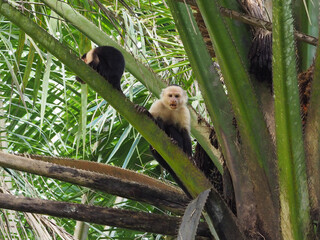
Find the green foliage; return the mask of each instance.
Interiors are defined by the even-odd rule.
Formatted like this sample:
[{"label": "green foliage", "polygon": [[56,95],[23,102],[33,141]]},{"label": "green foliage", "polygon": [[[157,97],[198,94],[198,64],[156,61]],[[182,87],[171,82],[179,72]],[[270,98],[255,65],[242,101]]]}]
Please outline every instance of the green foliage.
[{"label": "green foliage", "polygon": [[302,127],[300,115],[300,107],[295,56],[292,13],[290,7],[290,2],[273,1],[273,18],[274,22],[273,27],[273,82],[275,97],[275,113],[279,174],[281,210],[281,217],[287,221],[282,221],[284,238],[297,239],[309,239],[307,234],[310,230],[310,209],[308,191],[304,148],[302,134]]},{"label": "green foliage", "polygon": [[[262,226],[270,228],[265,231],[287,239],[312,239],[310,209],[318,209],[319,190],[314,190],[310,207],[305,162],[309,160],[311,168],[318,168],[316,149],[305,152],[300,118],[292,18],[291,7],[282,1],[274,1],[274,85],[277,131],[277,156],[262,113],[256,93],[249,75],[246,58],[249,47],[247,43],[250,37],[244,26],[238,27],[233,20],[221,17],[219,13],[220,4],[234,9],[236,1],[197,1],[211,38],[225,84],[220,83],[220,76],[212,72],[213,61],[207,52],[192,15],[192,10],[183,3],[169,1],[169,9],[165,2],[152,0],[127,3],[129,8],[119,3],[103,1],[104,7],[100,8],[95,2],[81,1],[58,2],[70,7],[70,12],[54,13],[53,1],[42,0],[47,4],[25,3],[30,18],[66,46],[80,55],[92,45],[86,36],[97,44],[118,44],[127,59],[126,71],[122,79],[122,88],[126,98],[135,103],[149,108],[153,100],[151,94],[158,96],[161,88],[167,84],[179,84],[186,89],[190,97],[189,102],[204,119],[214,126],[224,156],[233,178],[238,210],[239,233],[247,217],[264,221]],[[0,105],[2,125],[0,146],[8,152],[51,155],[75,158],[83,158],[126,168],[171,182],[171,177],[164,174],[149,152],[149,144],[131,124],[134,120],[126,120],[111,105],[92,89],[75,81],[75,74],[44,47],[37,44],[20,29],[0,15]],[[3,173],[12,194],[81,203],[83,195],[88,196],[90,204],[149,212],[165,213],[159,209],[149,205],[91,190],[59,181],[5,169]],[[89,224],[88,239],[163,239],[160,235],[145,233]],[[36,230],[27,214],[17,213],[20,219],[15,230],[22,238],[36,239],[40,233]],[[62,239],[61,234],[73,234],[76,227],[76,221],[54,218],[59,228],[49,234]],[[191,187],[194,195],[207,185],[197,188],[196,179],[186,179],[193,170],[180,168],[179,161],[173,161],[175,169]],[[301,47],[299,54],[304,68],[311,62],[314,50]],[[300,27],[314,33],[318,30],[307,25],[306,16],[300,10],[296,18]],[[194,116],[192,132],[199,142],[205,137],[197,128],[197,121]],[[92,21],[91,26],[86,19],[76,22],[69,18],[78,11]],[[0,238],[6,238],[6,233],[1,226],[8,213],[4,211],[0,218]],[[212,154],[212,158],[222,173],[222,167],[217,156]],[[314,106],[311,119],[319,120]],[[277,205],[281,199],[280,211],[282,219],[278,218]],[[314,10],[310,12],[313,22],[318,13]],[[308,123],[307,133],[311,133],[314,125]],[[314,95],[312,102],[316,107],[318,96]],[[317,127],[314,135],[317,140],[319,136]],[[314,147],[311,137],[306,140]],[[281,221],[281,234],[277,225]],[[315,170],[313,174],[317,176],[320,172]],[[280,165],[274,164],[276,157]],[[249,212],[242,211],[244,205]],[[41,222],[44,229],[49,226]],[[238,122],[235,129],[234,118]],[[310,10],[310,1],[306,3]],[[318,63],[315,71],[319,71]]]}]

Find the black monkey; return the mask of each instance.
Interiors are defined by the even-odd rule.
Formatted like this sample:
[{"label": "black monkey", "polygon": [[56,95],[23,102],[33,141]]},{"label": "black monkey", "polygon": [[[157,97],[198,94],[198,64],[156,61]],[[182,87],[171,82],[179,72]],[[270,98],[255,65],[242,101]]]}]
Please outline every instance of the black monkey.
[{"label": "black monkey", "polygon": [[[113,87],[120,91],[121,91],[120,81],[123,74],[125,65],[125,61],[123,56],[121,52],[115,48],[110,46],[102,46],[92,49],[81,57],[83,61],[95,70],[109,82],[113,85]],[[79,82],[84,83],[79,77],[75,77]]]}]

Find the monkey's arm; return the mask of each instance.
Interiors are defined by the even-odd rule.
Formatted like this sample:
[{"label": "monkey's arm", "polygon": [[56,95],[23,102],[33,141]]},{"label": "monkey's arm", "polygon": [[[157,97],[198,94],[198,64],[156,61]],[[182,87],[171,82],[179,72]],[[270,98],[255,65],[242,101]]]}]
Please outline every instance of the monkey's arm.
[{"label": "monkey's arm", "polygon": [[192,146],[191,139],[189,133],[186,129],[182,129],[181,132],[182,137],[183,141],[183,149],[185,153],[189,156],[192,156]]},{"label": "monkey's arm", "polygon": [[164,130],[167,134],[172,140],[173,143],[178,145],[180,148],[184,150],[184,140],[180,130],[175,126],[173,125],[167,125]]},{"label": "monkey's arm", "polygon": [[156,118],[144,107],[137,104],[136,103],[135,108],[137,111],[137,112],[145,114],[155,122],[159,127],[160,128],[166,132],[168,134],[166,131],[166,125],[162,119],[158,117]]},{"label": "monkey's arm", "polygon": [[189,133],[186,129],[180,129],[176,126],[172,125],[168,125],[164,129],[168,136],[170,136],[180,148],[182,148],[185,153],[189,156],[192,156],[192,146],[191,139]]}]

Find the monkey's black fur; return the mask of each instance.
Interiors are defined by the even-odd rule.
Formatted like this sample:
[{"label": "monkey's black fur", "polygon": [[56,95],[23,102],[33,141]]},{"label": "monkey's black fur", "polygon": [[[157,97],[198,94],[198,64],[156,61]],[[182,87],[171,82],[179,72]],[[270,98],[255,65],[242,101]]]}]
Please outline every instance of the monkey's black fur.
[{"label": "monkey's black fur", "polygon": [[192,156],[192,148],[191,139],[189,134],[187,130],[171,124],[168,124],[161,119],[162,118],[157,118],[156,121],[157,125],[163,130],[165,131],[168,136],[174,140],[179,147],[183,149],[183,150],[188,156]]},{"label": "monkey's black fur", "polygon": [[[160,118],[156,118],[158,119],[154,119],[154,120],[159,127],[160,128],[171,138],[173,143],[177,144],[189,157],[192,157],[192,145],[190,136],[187,130],[186,129],[182,129],[177,126],[167,124]],[[150,145],[150,149],[153,156],[159,163],[161,166],[167,170],[176,182],[189,197],[191,197],[187,189],[177,176],[170,166],[155,149]]]},{"label": "monkey's black fur", "polygon": [[[123,74],[125,65],[125,61],[123,56],[121,52],[115,48],[110,46],[101,46],[91,50],[80,58],[84,61],[91,67],[95,70],[109,82],[113,85],[113,87],[120,91],[121,91],[120,81]],[[92,53],[92,59],[88,64],[87,61],[87,54]],[[79,77],[75,77],[79,82],[84,83]]]}]

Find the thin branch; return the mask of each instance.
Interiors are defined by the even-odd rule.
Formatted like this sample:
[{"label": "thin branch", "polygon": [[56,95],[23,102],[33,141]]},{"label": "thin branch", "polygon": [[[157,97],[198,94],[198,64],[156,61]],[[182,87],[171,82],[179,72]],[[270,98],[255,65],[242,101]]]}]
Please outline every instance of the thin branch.
[{"label": "thin branch", "polygon": [[[247,24],[257,27],[265,29],[269,31],[272,31],[272,23],[264,20],[260,19],[241,13],[228,9],[221,7],[220,12],[226,17],[232,18]],[[295,31],[294,34],[297,39],[305,42],[312,45],[317,46],[318,39],[309,35],[307,35],[297,31]]]},{"label": "thin branch", "polygon": [[[71,203],[54,201],[50,200],[35,199],[23,197],[19,197],[8,194],[0,193],[0,208],[11,209],[11,210],[50,215],[62,218],[66,218],[98,224],[147,232],[157,233],[167,235],[176,235],[176,234],[181,218],[151,213],[147,213],[118,209],[114,209],[110,208]],[[207,237],[211,235],[206,224],[204,223],[200,223],[198,231],[198,235]]]},{"label": "thin branch", "polygon": [[16,3],[21,4],[37,5],[41,5],[44,6],[44,4],[42,3],[37,2],[23,1],[16,1]]}]

